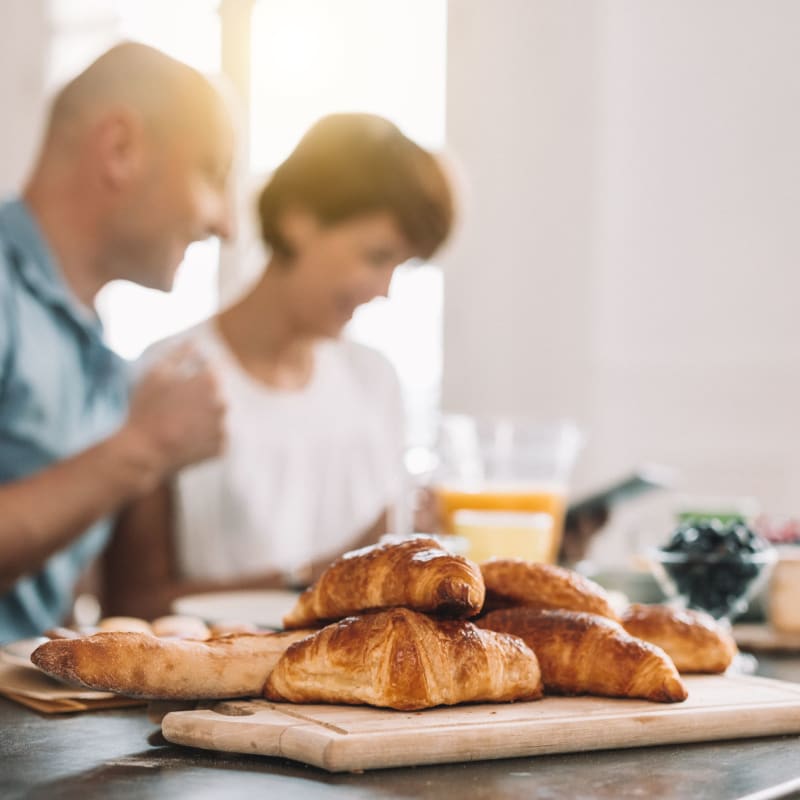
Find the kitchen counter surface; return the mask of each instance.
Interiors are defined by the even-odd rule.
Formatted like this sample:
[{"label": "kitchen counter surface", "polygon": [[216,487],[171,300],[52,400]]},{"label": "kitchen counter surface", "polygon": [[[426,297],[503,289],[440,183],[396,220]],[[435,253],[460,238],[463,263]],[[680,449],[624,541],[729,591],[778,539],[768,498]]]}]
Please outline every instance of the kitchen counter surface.
[{"label": "kitchen counter surface", "polygon": [[[359,774],[333,774],[280,759],[209,752],[168,745],[142,708],[45,716],[0,698],[0,797],[5,798],[137,798],[242,798],[432,798],[444,797],[483,798],[662,798],[769,798],[800,795],[800,736],[792,736],[523,758],[376,771]],[[800,682],[800,657],[759,657],[760,675]]]}]

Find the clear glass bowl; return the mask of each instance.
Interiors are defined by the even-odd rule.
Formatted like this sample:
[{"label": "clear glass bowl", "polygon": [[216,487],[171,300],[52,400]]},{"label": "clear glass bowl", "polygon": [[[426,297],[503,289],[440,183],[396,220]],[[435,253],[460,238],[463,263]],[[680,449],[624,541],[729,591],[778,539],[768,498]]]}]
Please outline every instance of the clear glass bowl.
[{"label": "clear glass bowl", "polygon": [[755,552],[723,553],[672,552],[654,548],[647,553],[652,572],[669,601],[687,608],[703,610],[717,619],[730,621],[747,610],[749,601],[766,584],[777,557],[777,551],[772,547]]}]

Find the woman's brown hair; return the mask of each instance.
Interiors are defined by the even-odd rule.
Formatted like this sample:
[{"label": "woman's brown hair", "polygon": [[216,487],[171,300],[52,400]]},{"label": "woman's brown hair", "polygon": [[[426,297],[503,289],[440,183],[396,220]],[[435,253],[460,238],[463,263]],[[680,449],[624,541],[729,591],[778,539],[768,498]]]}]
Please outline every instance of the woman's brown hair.
[{"label": "woman's brown hair", "polygon": [[436,251],[446,238],[452,226],[454,213],[452,193],[449,182],[437,158],[404,135],[394,124],[378,116],[358,113],[342,113],[323,117],[309,129],[291,154],[275,171],[260,194],[258,208],[263,240],[280,256],[291,257],[292,253],[280,230],[281,215],[287,210],[298,207],[312,214],[323,224],[331,224],[364,214],[385,211],[391,213],[416,256],[427,259]]}]

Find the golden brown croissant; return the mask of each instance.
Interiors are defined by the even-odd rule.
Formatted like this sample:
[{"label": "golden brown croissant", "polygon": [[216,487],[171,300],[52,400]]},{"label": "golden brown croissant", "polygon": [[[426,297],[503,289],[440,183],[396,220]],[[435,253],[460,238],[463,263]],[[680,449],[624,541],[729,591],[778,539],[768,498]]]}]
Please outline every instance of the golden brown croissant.
[{"label": "golden brown croissant", "polygon": [[622,615],[621,624],[632,635],[661,647],[671,657],[680,673],[722,673],[729,667],[737,652],[737,648],[733,637],[711,616],[703,612],[691,610],[679,610],[660,605],[648,605],[632,604]]},{"label": "golden brown croissant", "polygon": [[347,618],[288,648],[267,680],[265,694],[269,699],[303,703],[329,703],[366,704],[403,710],[419,709],[465,702],[502,702],[540,698],[542,691],[540,672],[536,657],[521,639],[480,629],[468,621],[435,619],[404,608]]},{"label": "golden brown croissant", "polygon": [[285,629],[310,627],[362,612],[398,606],[455,617],[468,617],[479,613],[484,601],[484,584],[478,566],[463,557],[450,554],[433,539],[421,536],[394,543],[375,545],[347,553],[332,563],[314,584],[301,595],[294,608],[283,620]]},{"label": "golden brown croissant", "polygon": [[46,672],[58,678],[97,689],[135,697],[158,699],[204,699],[260,696],[269,673],[288,646],[308,635],[311,631],[296,631],[287,633],[233,635],[205,641],[161,639],[150,634],[131,632],[105,632],[82,638],[53,640],[40,645],[31,656],[32,662]]},{"label": "golden brown croissant", "polygon": [[596,583],[574,571],[553,565],[536,563],[519,559],[493,559],[480,565],[487,591],[484,611],[502,608],[524,606],[542,609],[557,609],[588,612],[616,620],[618,616],[615,612],[604,589]]},{"label": "golden brown croissant", "polygon": [[539,660],[545,691],[563,694],[588,694],[617,697],[633,697],[662,702],[673,702],[686,700],[687,691],[669,657],[659,648],[627,634],[621,625],[604,617],[580,612],[535,610],[531,608],[518,607],[494,611],[478,620],[477,624],[488,629],[509,633],[521,637],[534,652]]}]

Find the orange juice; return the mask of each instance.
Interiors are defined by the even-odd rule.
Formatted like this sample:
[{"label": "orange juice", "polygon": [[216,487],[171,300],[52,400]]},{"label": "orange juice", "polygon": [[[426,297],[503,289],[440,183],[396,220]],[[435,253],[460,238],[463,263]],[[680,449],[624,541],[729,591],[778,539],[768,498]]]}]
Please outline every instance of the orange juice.
[{"label": "orange juice", "polygon": [[552,536],[547,561],[556,562],[562,534],[566,502],[566,490],[563,485],[554,483],[520,484],[499,484],[490,484],[474,489],[454,484],[442,484],[435,488],[446,533],[455,533],[454,516],[456,511],[462,509],[496,511],[541,512],[549,514],[553,517]]},{"label": "orange juice", "polygon": [[522,558],[533,562],[550,563],[553,538],[553,520],[552,515],[540,512],[494,511],[458,509],[454,515],[454,524],[457,535],[461,536],[468,544],[467,556],[480,563],[495,557],[504,558]]}]

